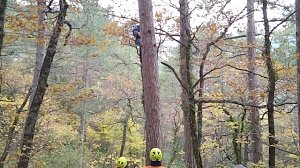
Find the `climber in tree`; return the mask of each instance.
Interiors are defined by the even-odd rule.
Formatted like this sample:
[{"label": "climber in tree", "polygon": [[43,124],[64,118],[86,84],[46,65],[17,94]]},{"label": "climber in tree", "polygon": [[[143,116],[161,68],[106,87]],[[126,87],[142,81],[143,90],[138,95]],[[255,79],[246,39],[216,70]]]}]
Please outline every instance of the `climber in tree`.
[{"label": "climber in tree", "polygon": [[140,25],[135,25],[132,30],[132,33],[135,39],[135,43],[137,46],[141,46],[141,42],[140,29]]}]

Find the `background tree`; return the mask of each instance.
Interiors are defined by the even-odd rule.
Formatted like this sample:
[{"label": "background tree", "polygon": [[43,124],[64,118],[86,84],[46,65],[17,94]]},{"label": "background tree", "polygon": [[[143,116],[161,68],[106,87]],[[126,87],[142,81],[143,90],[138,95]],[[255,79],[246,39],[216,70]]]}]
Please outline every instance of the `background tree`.
[{"label": "background tree", "polygon": [[44,0],[37,0],[37,4],[39,20],[38,26],[39,26],[37,33],[36,47],[37,47],[36,53],[36,57],[35,68],[33,78],[31,95],[29,104],[29,108],[32,102],[33,96],[35,93],[36,88],[38,79],[39,77],[41,66],[42,66],[45,55],[45,51],[46,47],[45,45],[46,27],[45,23],[46,19],[46,9],[47,11],[46,1]]},{"label": "background tree", "polygon": [[295,0],[296,19],[296,49],[297,67],[297,95],[298,113],[298,136],[299,140],[298,144],[300,147],[300,107],[299,109],[300,105],[300,2],[299,0]]},{"label": "background tree", "polygon": [[263,8],[264,30],[265,31],[264,36],[264,45],[263,56],[265,59],[268,75],[268,94],[267,105],[268,121],[269,135],[268,133],[269,145],[268,143],[269,151],[269,167],[272,168],[276,166],[275,159],[275,147],[276,143],[275,138],[275,133],[274,112],[274,101],[275,85],[276,79],[275,75],[276,75],[274,70],[271,55],[271,44],[270,37],[271,33],[270,32],[268,16],[267,9],[267,1],[263,0]]},{"label": "background tree", "polygon": [[[248,53],[247,51],[248,57],[248,82],[249,98],[249,102],[255,106],[257,105],[256,96],[255,98],[256,93],[256,89],[257,81],[255,73],[256,73],[256,52],[255,33],[255,29],[254,12],[255,14],[254,1],[252,0],[247,0],[247,37]],[[261,138],[261,127],[259,113],[258,109],[254,107],[250,107],[249,114],[251,125],[251,160],[253,163],[257,163],[262,160],[263,155]]]},{"label": "background tree", "polygon": [[[69,28],[63,27],[56,52],[48,79],[48,85],[39,114],[29,165],[33,167],[78,167],[83,152],[86,167],[113,167],[121,152],[129,159],[130,166],[141,167],[145,164],[145,150],[144,131],[145,117],[141,103],[142,85],[139,57],[133,47],[131,31],[132,26],[137,24],[137,1],[130,2],[130,8],[118,2],[102,1],[99,5],[95,0],[83,1],[70,0],[67,17],[73,28],[65,46],[59,44],[64,44]],[[246,17],[248,13],[244,2],[242,7],[235,1],[192,1],[188,2],[190,7],[190,30],[192,42],[190,65],[191,80],[196,106],[196,123],[198,138],[202,120],[202,136],[199,138],[203,167],[232,167],[241,161],[246,167],[268,167],[268,159],[256,164],[247,160],[247,146],[250,141],[251,124],[245,119],[252,106],[260,111],[262,138],[264,151],[263,156],[268,158],[268,132],[267,115],[268,77],[264,57],[256,57],[256,70],[254,74],[257,79],[255,94],[257,105],[253,105],[249,100],[248,83],[248,50]],[[26,104],[18,116],[16,111],[21,108],[29,88],[32,84],[36,52],[36,39],[39,27],[37,1],[12,1],[7,2],[9,7],[6,11],[5,34],[3,52],[3,83],[0,98],[0,151],[3,152],[12,126],[17,116],[19,120],[15,126],[15,130],[11,140],[11,145],[4,163],[5,167],[15,167],[19,156],[19,143],[28,108]],[[295,25],[292,18],[295,7],[287,1],[268,1],[268,12],[272,12],[269,18],[271,37],[271,51],[273,67],[276,73],[276,86],[274,96],[274,111],[276,135],[276,167],[298,167],[298,145],[296,107],[297,93],[297,63],[295,53]],[[181,92],[180,75],[170,75],[170,70],[174,72],[180,70],[180,18],[179,5],[165,2],[153,1],[155,31],[157,39],[159,60],[171,66],[174,70],[163,65],[159,69],[160,94],[163,140],[161,147],[164,153],[164,165],[179,168],[184,167],[184,130],[183,119],[183,112],[180,106]],[[257,31],[255,48],[258,55],[263,51],[264,33],[262,15],[258,12],[255,16]],[[58,15],[53,11],[47,15],[45,27],[50,31]],[[86,117],[84,141],[81,141],[82,129],[82,113],[85,108]],[[202,104],[202,118],[199,110],[197,103]],[[262,6],[258,1],[255,5],[256,9]],[[129,98],[132,110],[127,107]],[[200,99],[200,87],[204,93]],[[46,30],[46,41],[50,36]],[[201,63],[203,63],[202,74],[200,72]],[[53,6],[58,5],[57,1],[53,1]],[[91,16],[87,23],[87,15]],[[202,78],[206,83],[199,82]],[[83,11],[84,5],[88,10]]]},{"label": "background tree", "polygon": [[182,91],[181,95],[183,115],[184,131],[184,140],[185,162],[185,166],[189,168],[196,167],[200,168],[202,165],[201,157],[199,147],[197,132],[195,103],[192,82],[192,72],[191,74],[192,69],[191,65],[192,53],[192,40],[190,26],[190,19],[188,3],[186,0],[179,0],[180,8],[180,66],[180,71],[181,77]]},{"label": "background tree", "polygon": [[29,108],[29,113],[27,118],[26,121],[24,129],[22,142],[21,147],[21,155],[19,160],[18,167],[26,168],[27,167],[29,162],[30,152],[32,147],[35,129],[35,127],[38,117],[39,110],[47,87],[47,80],[49,75],[52,62],[55,54],[59,36],[60,34],[65,21],[65,18],[68,6],[65,0],[60,0],[59,3],[60,9],[60,13],[59,13],[57,22],[53,30],[49,43],[46,54],[45,59],[42,65],[40,75],[37,86],[36,91],[33,98],[32,103]]},{"label": "background tree", "polygon": [[[0,7],[0,72],[2,69],[3,64],[2,61],[2,49],[3,45],[4,33],[4,26],[5,16],[5,12],[7,0],[3,0],[2,2],[1,0]],[[0,75],[0,94],[2,90],[2,85],[3,81],[2,72]]]}]

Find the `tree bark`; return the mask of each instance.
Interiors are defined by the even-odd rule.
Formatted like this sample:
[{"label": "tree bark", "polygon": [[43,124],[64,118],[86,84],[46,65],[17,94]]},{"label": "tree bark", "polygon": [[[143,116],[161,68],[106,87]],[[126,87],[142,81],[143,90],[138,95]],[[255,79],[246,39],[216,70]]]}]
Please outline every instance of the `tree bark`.
[{"label": "tree bark", "polygon": [[[247,0],[247,14],[248,12],[247,18],[248,22],[247,23],[247,33],[248,55],[248,85],[249,99],[249,103],[255,106],[257,103],[255,96],[256,85],[257,85],[255,73],[256,72],[255,57],[255,31],[254,10],[254,0]],[[262,146],[261,133],[261,129],[259,113],[258,109],[254,107],[250,107],[250,113],[249,115],[251,127],[251,153],[250,151],[251,160],[253,163],[257,163],[263,159]]]},{"label": "tree bark", "polygon": [[180,24],[181,22],[180,29],[180,43],[181,41],[180,50],[180,72],[182,84],[182,91],[181,96],[183,116],[184,130],[184,148],[185,156],[184,154],[185,162],[185,167],[188,168],[192,168],[196,167],[194,152],[193,150],[192,131],[190,123],[190,118],[192,105],[189,98],[191,94],[189,90],[191,88],[190,59],[188,53],[188,36],[189,30],[185,30],[190,28],[183,24],[189,19],[185,17],[182,10],[184,9],[186,1],[184,0],[180,0]]},{"label": "tree bark", "polygon": [[33,99],[33,95],[35,94],[37,84],[40,72],[41,67],[43,63],[43,61],[45,57],[45,48],[46,50],[45,41],[45,23],[46,15],[45,10],[47,9],[46,2],[45,0],[37,0],[38,8],[39,21],[37,37],[36,44],[37,47],[36,58],[34,73],[32,85],[32,90],[30,98],[29,106],[29,108],[31,104]]},{"label": "tree bark", "polygon": [[267,107],[268,117],[269,137],[268,135],[269,141],[269,168],[275,168],[275,144],[276,146],[275,137],[274,108],[274,103],[273,105],[274,99],[275,85],[276,79],[275,72],[272,64],[271,53],[271,49],[270,32],[269,23],[267,13],[267,0],[263,0],[263,8],[264,28],[265,32],[264,45],[263,56],[265,59],[267,68],[268,76],[268,94]]},{"label": "tree bark", "polygon": [[[2,55],[3,42],[4,36],[4,30],[5,16],[5,12],[7,1],[8,0],[1,0],[0,5],[0,72],[3,68]],[[2,73],[0,73],[0,93],[2,92],[2,88],[3,78]]]},{"label": "tree bark", "polygon": [[180,8],[180,43],[181,41],[180,50],[180,70],[182,85],[182,91],[181,95],[182,105],[184,124],[184,141],[185,163],[186,168],[196,168],[194,167],[201,168],[202,166],[202,162],[200,152],[200,144],[197,133],[196,115],[195,106],[195,100],[193,92],[193,86],[191,76],[191,59],[192,55],[191,51],[192,47],[192,42],[190,26],[189,12],[188,1],[186,0],[179,0]]},{"label": "tree bark", "polygon": [[148,157],[150,150],[154,147],[161,148],[162,141],[161,122],[161,117],[159,93],[158,65],[158,58],[157,54],[155,36],[152,5],[152,0],[138,0],[139,12],[142,44],[141,50],[142,58],[142,79],[144,94],[144,106],[145,118],[146,148],[146,164],[150,164],[150,158]]},{"label": "tree bark", "polygon": [[31,149],[32,148],[35,129],[35,127],[38,117],[39,110],[46,90],[47,85],[47,81],[50,71],[51,65],[53,61],[53,58],[55,54],[59,36],[61,32],[62,28],[64,24],[66,13],[68,6],[65,0],[60,0],[59,2],[60,8],[60,12],[58,15],[57,21],[53,30],[52,34],[50,38],[49,44],[47,48],[45,59],[42,66],[39,77],[37,86],[36,91],[33,97],[32,103],[29,109],[29,113],[27,117],[25,125],[23,134],[23,138],[21,142],[21,155],[19,159],[18,166],[20,168],[27,168],[28,166]]},{"label": "tree bark", "polygon": [[297,95],[298,113],[298,144],[300,147],[300,10],[300,0],[295,0],[296,19],[296,47],[297,65]]}]

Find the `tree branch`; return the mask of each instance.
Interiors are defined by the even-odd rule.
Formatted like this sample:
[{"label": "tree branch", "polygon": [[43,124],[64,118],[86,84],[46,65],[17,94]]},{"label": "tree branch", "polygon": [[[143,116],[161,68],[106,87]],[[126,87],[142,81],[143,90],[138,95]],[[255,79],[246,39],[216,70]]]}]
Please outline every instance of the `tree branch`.
[{"label": "tree branch", "polygon": [[188,91],[187,88],[185,88],[179,76],[175,70],[172,66],[164,62],[162,62],[160,63],[164,65],[173,72],[176,78],[180,84],[182,88],[183,88],[187,91]]},{"label": "tree branch", "polygon": [[223,103],[234,104],[239,105],[243,107],[247,106],[249,107],[264,108],[268,106],[265,105],[255,105],[247,103],[243,103],[238,101],[233,100],[219,99],[221,100],[215,99],[216,100],[212,99],[198,99],[200,100],[196,100],[196,102],[203,103]]},{"label": "tree branch", "polygon": [[[275,146],[275,150],[276,149],[283,152],[291,154],[298,156],[300,156],[300,153],[297,153],[293,152],[280,148],[279,147],[275,145],[274,148]],[[269,144],[265,142],[262,142],[263,144],[269,146]]]},{"label": "tree branch", "polygon": [[295,14],[293,13],[295,13],[300,9],[298,9],[296,10],[291,13],[284,19],[279,23],[272,29],[271,30],[269,34],[270,36],[272,34],[274,30],[278,28],[279,26],[285,22],[293,15]]},{"label": "tree branch", "polygon": [[246,72],[251,73],[258,76],[263,78],[268,79],[268,77],[261,75],[251,71],[244,69],[239,68],[228,64],[226,65],[224,65],[235,69]]},{"label": "tree branch", "polygon": [[[234,69],[246,72],[251,73],[253,74],[261,77],[266,79],[269,78],[262,75],[256,73],[248,70],[239,68],[228,64],[227,64],[225,65],[224,65],[220,67],[216,67],[210,70],[204,74],[203,73],[203,78],[212,72],[216,70],[223,69],[223,68],[228,66],[229,67],[234,68]],[[193,86],[194,89],[199,83],[201,79],[198,79],[194,85]]]},{"label": "tree branch", "polygon": [[[224,38],[224,40],[228,40],[241,38],[245,38],[248,36],[246,35],[240,35],[236,36],[228,37]],[[261,34],[257,34],[254,36],[259,36],[263,34]]]},{"label": "tree branch", "polygon": [[[173,40],[182,45],[183,45],[182,42],[173,37],[174,36],[181,36],[178,34],[171,34],[164,30],[160,28],[155,28],[155,30],[160,30],[158,31],[164,32],[162,33],[154,33],[160,35],[165,35],[169,37]],[[166,34],[162,34],[164,33],[165,33]]]}]

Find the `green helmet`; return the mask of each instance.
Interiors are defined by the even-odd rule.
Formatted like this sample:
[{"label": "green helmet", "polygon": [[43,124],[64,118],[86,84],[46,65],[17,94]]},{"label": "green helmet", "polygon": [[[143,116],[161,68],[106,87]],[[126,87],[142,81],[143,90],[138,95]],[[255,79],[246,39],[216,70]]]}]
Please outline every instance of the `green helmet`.
[{"label": "green helmet", "polygon": [[118,157],[117,164],[118,168],[125,168],[127,165],[127,159],[124,157],[120,157],[119,159]]},{"label": "green helmet", "polygon": [[149,156],[152,162],[153,161],[161,161],[162,159],[162,153],[160,149],[158,148],[152,148],[150,152]]}]

